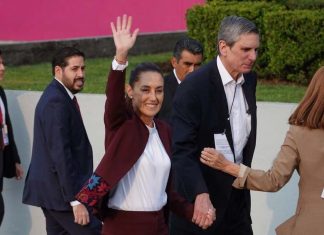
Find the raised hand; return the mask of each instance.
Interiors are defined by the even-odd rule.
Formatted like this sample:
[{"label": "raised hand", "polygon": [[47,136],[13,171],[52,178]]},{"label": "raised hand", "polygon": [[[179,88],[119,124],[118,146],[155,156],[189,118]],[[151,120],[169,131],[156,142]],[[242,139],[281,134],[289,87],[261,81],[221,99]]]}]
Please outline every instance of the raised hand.
[{"label": "raised hand", "polygon": [[139,29],[137,28],[131,33],[132,18],[131,16],[123,15],[122,17],[118,16],[117,18],[116,25],[112,22],[111,23],[110,22],[113,35],[114,42],[116,49],[116,60],[119,62],[126,62],[127,60],[128,51],[132,48],[136,40]]}]

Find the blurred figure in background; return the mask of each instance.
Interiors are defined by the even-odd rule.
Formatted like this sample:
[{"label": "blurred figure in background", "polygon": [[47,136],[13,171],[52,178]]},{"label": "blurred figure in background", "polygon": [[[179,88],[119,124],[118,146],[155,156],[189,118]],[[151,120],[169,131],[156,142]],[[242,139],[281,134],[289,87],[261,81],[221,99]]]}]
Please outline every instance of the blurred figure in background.
[{"label": "blurred figure in background", "polygon": [[200,67],[202,63],[203,59],[203,46],[197,41],[191,38],[183,38],[176,42],[173,52],[173,55],[171,59],[171,64],[173,68],[172,72],[164,78],[164,97],[161,109],[156,117],[162,120],[164,120],[171,124],[171,119],[173,99],[177,88],[181,82],[185,79],[186,75],[192,72]]},{"label": "blurred figure in background", "polygon": [[[23,175],[23,171],[14,138],[13,131],[8,110],[8,106],[6,96],[3,88],[0,85],[0,130],[1,128],[0,137],[0,226],[4,216],[4,203],[3,198],[1,193],[3,188],[3,177],[10,178],[14,177],[18,180],[22,179]],[[0,49],[0,81],[3,81],[5,73],[5,67],[4,60]]]}]

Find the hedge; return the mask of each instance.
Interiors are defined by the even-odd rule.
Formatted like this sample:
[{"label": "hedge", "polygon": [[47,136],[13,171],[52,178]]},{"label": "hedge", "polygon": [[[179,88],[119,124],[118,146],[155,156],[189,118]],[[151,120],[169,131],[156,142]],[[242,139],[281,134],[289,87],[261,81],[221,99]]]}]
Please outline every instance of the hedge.
[{"label": "hedge", "polygon": [[[324,6],[324,1],[322,0],[251,0],[249,1],[256,2],[270,2],[277,3],[283,5],[287,7],[287,9],[316,9],[323,8]],[[245,1],[247,0],[206,0],[206,2],[238,2]]]},{"label": "hedge", "polygon": [[[211,60],[216,54],[216,48],[217,34],[220,23],[223,18],[229,15],[239,15],[247,18],[255,23],[261,32],[261,42],[259,50],[259,56],[255,67],[259,74],[264,72],[261,68],[266,66],[269,62],[268,54],[264,52],[266,43],[263,31],[263,17],[266,12],[273,11],[281,11],[285,9],[283,6],[264,2],[212,2],[208,4],[196,6],[187,11],[187,23],[188,35],[200,41],[204,45],[206,59]],[[265,74],[261,74],[261,76],[265,76]]]},{"label": "hedge", "polygon": [[266,78],[273,77],[302,83],[306,83],[310,79],[312,74],[320,65],[324,65],[324,26],[324,10],[287,10],[283,5],[266,2],[236,2],[213,1],[207,4],[193,7],[187,11],[187,21],[188,35],[198,40],[204,45],[206,58],[208,61],[216,56],[216,41],[218,29],[221,21],[225,16],[232,15],[237,15],[245,17],[254,22],[260,30],[261,34],[261,42],[258,59],[256,63],[255,68],[260,77]]},{"label": "hedge", "polygon": [[295,11],[272,12],[265,15],[264,20],[265,38],[267,38],[267,53],[271,59],[268,68],[268,72],[272,71],[276,76],[283,77],[289,80],[301,83],[307,83],[317,69],[322,65],[324,65],[324,10],[293,10]]}]

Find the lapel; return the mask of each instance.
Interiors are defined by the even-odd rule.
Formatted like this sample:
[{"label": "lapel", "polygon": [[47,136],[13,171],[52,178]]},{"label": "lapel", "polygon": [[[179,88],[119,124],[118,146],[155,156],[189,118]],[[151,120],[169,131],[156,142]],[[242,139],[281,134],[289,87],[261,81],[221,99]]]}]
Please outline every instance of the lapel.
[{"label": "lapel", "polygon": [[53,79],[52,84],[59,92],[67,101],[69,105],[70,105],[72,110],[74,110],[74,111],[80,119],[80,120],[83,124],[82,119],[80,113],[74,102],[69,95],[66,90],[64,86],[55,79]]},{"label": "lapel", "polygon": [[[171,138],[170,133],[164,123],[163,123],[157,119],[154,119],[154,121],[156,125],[157,130],[162,143],[169,157],[171,156]],[[162,126],[163,125],[165,126]]]},{"label": "lapel", "polygon": [[248,112],[251,112],[252,111],[251,108],[253,105],[253,98],[252,89],[250,87],[250,81],[249,76],[250,78],[249,74],[244,74],[243,77],[244,75],[244,80],[245,80],[244,84],[242,86],[243,92],[249,108],[248,107]]},{"label": "lapel", "polygon": [[170,84],[172,97],[174,97],[174,95],[178,86],[179,86],[178,82],[173,72],[172,73],[170,76],[170,80],[169,78],[170,82]]},{"label": "lapel", "polygon": [[8,112],[7,107],[7,102],[6,97],[4,91],[4,90],[0,85],[0,96],[4,105],[5,111],[6,120],[7,120],[7,116]]},{"label": "lapel", "polygon": [[68,108],[72,109],[75,115],[73,115],[73,119],[74,117],[75,121],[78,121],[82,127],[84,131],[86,136],[87,136],[86,130],[82,119],[81,114],[79,110],[72,99],[71,98],[67,92],[64,86],[59,82],[55,79],[54,78],[51,84],[57,90],[59,95],[64,97],[64,98],[70,107]]},{"label": "lapel", "polygon": [[212,102],[216,104],[220,107],[217,110],[218,113],[219,111],[221,115],[222,125],[233,154],[235,153],[234,150],[233,140],[229,118],[227,100],[224,88],[219,71],[217,67],[216,59],[215,59],[210,63],[212,63],[211,72],[211,81],[214,87],[215,92],[213,92],[213,98],[214,102]]}]

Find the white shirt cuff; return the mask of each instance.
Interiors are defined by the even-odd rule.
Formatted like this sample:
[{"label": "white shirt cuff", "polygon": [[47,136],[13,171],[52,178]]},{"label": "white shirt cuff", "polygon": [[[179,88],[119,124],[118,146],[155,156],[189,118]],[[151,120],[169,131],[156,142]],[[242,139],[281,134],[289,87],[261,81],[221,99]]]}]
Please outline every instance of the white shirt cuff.
[{"label": "white shirt cuff", "polygon": [[120,64],[114,59],[112,62],[112,69],[115,70],[121,71],[125,70],[128,65],[128,61],[126,61],[126,64]]},{"label": "white shirt cuff", "polygon": [[75,206],[82,204],[78,201],[76,199],[75,201],[71,201],[70,204],[72,207]]}]

